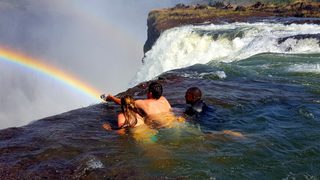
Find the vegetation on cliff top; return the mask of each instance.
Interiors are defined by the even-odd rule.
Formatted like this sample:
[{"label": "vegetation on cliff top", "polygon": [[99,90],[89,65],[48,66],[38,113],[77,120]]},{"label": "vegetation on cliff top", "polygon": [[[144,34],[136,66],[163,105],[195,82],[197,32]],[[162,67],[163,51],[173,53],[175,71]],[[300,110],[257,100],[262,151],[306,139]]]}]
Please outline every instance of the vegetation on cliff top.
[{"label": "vegetation on cliff top", "polygon": [[178,4],[172,8],[151,11],[149,15],[149,20],[155,25],[159,25],[161,30],[163,27],[165,30],[167,25],[163,25],[163,23],[168,24],[183,24],[186,22],[190,23],[195,23],[200,22],[209,21],[215,18],[226,18],[235,16],[239,17],[256,16],[265,16],[304,17],[320,17],[320,2],[307,2],[297,1],[290,3],[283,3],[279,4],[271,3],[263,4],[265,3],[258,2],[254,4],[245,6],[229,4],[226,4],[221,1],[214,1],[207,4],[190,5]]},{"label": "vegetation on cliff top", "polygon": [[[257,20],[275,16],[282,17],[305,17],[320,18],[320,2],[302,1],[298,1],[286,0],[284,4],[283,1],[272,0],[272,2],[265,3],[267,0],[253,4],[246,5],[237,3],[237,5],[222,1],[198,0],[206,3],[202,4],[192,5],[177,4],[175,7],[171,8],[154,10],[149,13],[148,22],[148,38],[144,46],[144,52],[148,51],[163,31],[175,27],[192,24],[210,23],[233,22],[247,22],[251,20]],[[320,19],[315,19],[313,20],[305,20],[313,23],[320,23]]]}]

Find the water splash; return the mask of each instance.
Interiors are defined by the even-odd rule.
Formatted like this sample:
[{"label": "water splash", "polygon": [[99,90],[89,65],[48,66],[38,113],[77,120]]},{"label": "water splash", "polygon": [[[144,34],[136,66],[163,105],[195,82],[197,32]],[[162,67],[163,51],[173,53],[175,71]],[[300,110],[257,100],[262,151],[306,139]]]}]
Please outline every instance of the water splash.
[{"label": "water splash", "polygon": [[210,62],[230,62],[242,60],[257,54],[264,53],[308,54],[311,53],[320,53],[319,39],[310,37],[296,39],[295,36],[303,34],[320,34],[320,25],[310,24],[295,24],[287,25],[276,23],[259,22],[257,23],[237,23],[216,25],[187,26],[170,29],[162,33],[162,34],[154,45],[152,49],[146,53],[144,60],[144,65],[140,68],[131,84],[134,85],[140,82],[152,79],[164,72],[175,69],[187,67],[198,63],[203,64]]}]

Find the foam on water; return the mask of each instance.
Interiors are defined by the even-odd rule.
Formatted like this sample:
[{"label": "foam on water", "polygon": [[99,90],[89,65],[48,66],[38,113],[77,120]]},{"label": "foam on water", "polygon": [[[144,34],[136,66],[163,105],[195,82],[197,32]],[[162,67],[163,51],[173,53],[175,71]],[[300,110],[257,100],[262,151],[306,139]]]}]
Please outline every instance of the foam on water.
[{"label": "foam on water", "polygon": [[288,71],[291,72],[299,72],[304,73],[302,72],[309,73],[318,73],[316,74],[320,73],[320,64],[294,64],[296,65],[292,65],[288,67]]},{"label": "foam on water", "polygon": [[87,168],[90,169],[95,169],[104,168],[104,166],[101,161],[95,158],[93,158],[89,160],[86,164],[87,164]]},{"label": "foam on water", "polygon": [[227,77],[227,76],[224,71],[215,71],[217,72],[209,73],[200,73],[200,77],[202,77],[202,78],[206,76],[215,76],[219,79],[223,79]]},{"label": "foam on water", "polygon": [[[262,22],[257,23],[237,23],[217,25],[186,26],[170,29],[162,33],[150,51],[145,54],[144,63],[137,73],[131,85],[134,85],[143,81],[149,80],[159,75],[164,72],[174,69],[186,67],[199,63],[204,64],[211,62],[231,62],[241,60],[260,53],[282,53],[291,54],[320,53],[319,40],[314,38],[295,39],[293,36],[307,34],[320,34],[320,25],[310,24],[295,24],[287,25]],[[290,37],[281,42],[280,39]]]}]

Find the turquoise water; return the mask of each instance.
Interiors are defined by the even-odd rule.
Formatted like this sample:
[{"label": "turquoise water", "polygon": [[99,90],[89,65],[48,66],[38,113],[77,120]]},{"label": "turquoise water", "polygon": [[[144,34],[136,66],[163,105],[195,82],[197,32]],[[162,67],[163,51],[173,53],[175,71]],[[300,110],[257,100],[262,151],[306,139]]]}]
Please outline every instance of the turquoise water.
[{"label": "turquoise water", "polygon": [[[214,177],[218,178],[251,179],[289,179],[293,178],[304,179],[317,179],[320,175],[320,146],[317,141],[320,137],[320,122],[319,69],[320,58],[319,54],[300,55],[268,54],[260,54],[244,60],[230,63],[212,63],[208,66],[202,65],[197,65],[186,69],[173,71],[172,74],[180,74],[189,77],[182,84],[198,85],[205,93],[205,100],[215,110],[199,117],[197,123],[183,128],[160,131],[157,143],[161,150],[165,149],[170,156],[165,158],[168,162],[159,158],[154,159],[165,164],[164,166],[171,170],[170,176],[179,176],[207,178]],[[242,133],[244,137],[237,137],[221,133],[224,129]],[[216,75],[218,71],[224,71],[227,77],[221,79]],[[163,173],[160,169],[156,169]]]},{"label": "turquoise water", "polygon": [[[318,92],[319,82],[318,64],[320,63],[320,56],[316,54],[287,55],[283,54],[259,54],[244,60],[230,63],[219,63],[213,62],[208,65],[197,65],[183,69],[175,70],[160,76],[165,86],[166,94],[175,109],[184,108],[183,93],[189,86],[198,86],[204,91],[204,99],[212,109],[190,122],[171,129],[161,129],[157,135],[157,141],[153,143],[148,143],[135,140],[130,134],[122,139],[126,147],[116,146],[122,153],[116,152],[110,157],[118,157],[119,167],[127,169],[137,177],[148,177],[206,179],[214,178],[225,179],[318,179],[320,175],[320,146],[317,140],[320,138],[320,97]],[[241,133],[244,137],[238,137],[222,132],[228,130]],[[226,77],[220,79],[217,72],[224,72]],[[134,170],[129,168],[134,166]]]}]

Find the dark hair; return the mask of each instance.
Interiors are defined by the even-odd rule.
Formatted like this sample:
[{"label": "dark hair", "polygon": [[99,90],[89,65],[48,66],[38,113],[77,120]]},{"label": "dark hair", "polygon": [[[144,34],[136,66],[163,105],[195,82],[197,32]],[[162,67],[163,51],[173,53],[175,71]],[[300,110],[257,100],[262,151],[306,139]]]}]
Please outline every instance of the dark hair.
[{"label": "dark hair", "polygon": [[186,93],[187,94],[192,94],[194,101],[201,99],[202,95],[202,94],[201,90],[197,87],[192,87],[188,89]]},{"label": "dark hair", "polygon": [[163,88],[162,90],[162,85],[156,82],[151,82],[153,83],[150,83],[148,88],[148,92],[151,92],[152,93],[152,97],[156,99],[158,99],[162,96]]},{"label": "dark hair", "polygon": [[133,97],[128,95],[125,95],[125,96],[121,98],[121,105],[122,113],[123,113],[125,117],[125,121],[121,128],[130,127],[134,127],[137,123],[137,113],[136,115],[137,110]]}]

